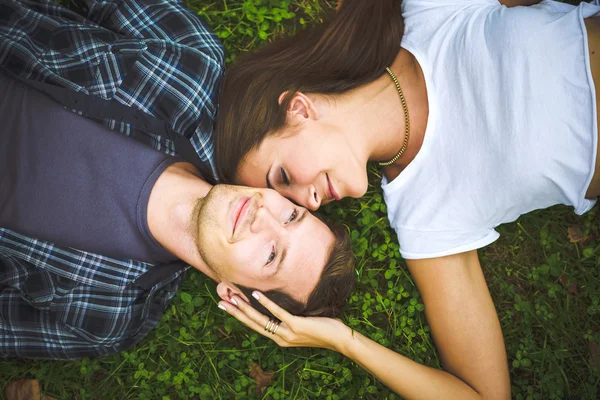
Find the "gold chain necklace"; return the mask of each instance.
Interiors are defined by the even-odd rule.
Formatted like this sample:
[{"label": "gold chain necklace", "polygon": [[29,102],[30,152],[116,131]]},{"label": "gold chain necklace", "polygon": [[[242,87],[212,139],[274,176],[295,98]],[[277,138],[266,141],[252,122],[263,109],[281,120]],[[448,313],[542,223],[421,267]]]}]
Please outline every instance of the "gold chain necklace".
[{"label": "gold chain necklace", "polygon": [[386,68],[386,70],[391,77],[396,86],[400,97],[404,112],[405,120],[405,135],[403,144],[401,148],[397,154],[390,160],[386,162],[379,162],[378,164],[381,166],[388,166],[396,162],[402,155],[406,150],[409,138],[410,130],[410,126],[409,115],[405,99],[397,78],[390,68]]}]

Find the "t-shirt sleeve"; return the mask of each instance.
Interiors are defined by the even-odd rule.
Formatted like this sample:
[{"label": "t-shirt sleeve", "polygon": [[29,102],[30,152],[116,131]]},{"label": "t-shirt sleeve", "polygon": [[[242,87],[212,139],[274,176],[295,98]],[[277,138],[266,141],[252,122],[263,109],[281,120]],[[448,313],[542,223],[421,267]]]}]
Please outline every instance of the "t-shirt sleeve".
[{"label": "t-shirt sleeve", "polygon": [[437,6],[445,6],[453,4],[459,5],[480,4],[495,4],[500,5],[500,0],[402,0],[402,6],[408,6],[412,7],[414,6],[430,8]]},{"label": "t-shirt sleeve", "polygon": [[424,231],[402,228],[397,228],[396,230],[400,245],[400,252],[403,258],[408,259],[421,259],[441,257],[478,249],[483,247],[495,241],[500,235],[494,228],[469,231]]},{"label": "t-shirt sleeve", "polygon": [[477,4],[488,5],[492,4],[496,5],[500,5],[500,0],[403,0],[403,7],[408,7],[412,9],[429,9],[434,8],[437,6],[458,5],[462,6],[467,5]]}]

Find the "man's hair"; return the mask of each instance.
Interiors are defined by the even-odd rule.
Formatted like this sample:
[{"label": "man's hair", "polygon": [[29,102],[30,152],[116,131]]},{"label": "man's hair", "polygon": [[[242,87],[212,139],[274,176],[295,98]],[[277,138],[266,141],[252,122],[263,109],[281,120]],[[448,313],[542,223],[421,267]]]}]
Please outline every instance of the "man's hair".
[{"label": "man's hair", "polygon": [[[310,294],[306,304],[296,300],[287,293],[277,290],[263,292],[268,298],[293,315],[304,316],[313,316],[334,317],[340,314],[347,300],[355,286],[355,269],[354,256],[352,252],[350,238],[346,229],[338,224],[327,223],[336,238],[330,249],[329,257],[317,284]],[[255,289],[236,284],[249,300],[251,305],[260,312],[274,318],[271,313],[258,302],[251,294]]]}]

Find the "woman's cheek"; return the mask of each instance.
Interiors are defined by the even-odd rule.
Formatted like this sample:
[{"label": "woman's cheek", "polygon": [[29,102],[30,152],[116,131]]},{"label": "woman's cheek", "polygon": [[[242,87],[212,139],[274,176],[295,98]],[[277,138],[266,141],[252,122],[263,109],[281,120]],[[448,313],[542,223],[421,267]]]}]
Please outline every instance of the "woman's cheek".
[{"label": "woman's cheek", "polygon": [[297,168],[296,173],[292,175],[293,178],[296,184],[300,186],[305,187],[315,183],[319,174],[314,168],[314,166],[306,165],[305,168]]},{"label": "woman's cheek", "polygon": [[365,173],[361,173],[356,175],[352,181],[348,182],[348,186],[346,186],[346,192],[342,195],[340,192],[340,196],[345,197],[359,198],[363,197],[366,193],[368,189],[368,177]]}]

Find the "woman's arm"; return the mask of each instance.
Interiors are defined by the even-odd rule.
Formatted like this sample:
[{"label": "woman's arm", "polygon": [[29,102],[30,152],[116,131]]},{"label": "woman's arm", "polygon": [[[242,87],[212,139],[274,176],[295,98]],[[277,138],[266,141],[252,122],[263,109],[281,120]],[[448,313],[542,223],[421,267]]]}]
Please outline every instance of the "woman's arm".
[{"label": "woman's arm", "polygon": [[399,395],[406,399],[483,399],[483,397],[467,384],[448,372],[425,366],[407,358],[369,339],[357,332],[350,334],[346,333],[351,328],[345,327],[340,346],[340,352],[354,361]]},{"label": "woman's arm", "polygon": [[[424,296],[427,315],[448,372],[424,366],[386,348],[352,330],[337,320],[326,318],[304,318],[291,315],[260,294],[259,301],[283,322],[274,336],[263,329],[269,319],[255,310],[238,297],[233,297],[238,306],[224,302],[219,303],[229,313],[259,333],[271,338],[283,347],[297,346],[320,347],[340,352],[359,364],[392,390],[407,399],[483,399],[504,399],[510,397],[509,381],[503,342],[497,317],[481,272],[476,252],[470,252],[462,255],[410,262],[411,269],[419,267],[415,279],[428,295]],[[430,279],[433,283],[419,283],[423,278]],[[439,290],[440,296],[431,295],[434,290]],[[440,322],[430,320],[439,317]],[[469,303],[462,305],[456,301]],[[457,305],[463,309],[456,310]],[[457,348],[447,348],[453,345]]]},{"label": "woman's arm", "polygon": [[237,296],[232,297],[237,306],[226,302],[219,302],[220,307],[258,333],[270,338],[283,347],[318,347],[337,351],[347,356],[368,371],[397,394],[406,399],[456,399],[463,400],[483,398],[465,383],[451,374],[437,369],[421,365],[375,342],[352,330],[337,319],[313,317],[298,317],[291,315],[260,293],[258,301],[282,322],[274,335],[264,330],[269,318],[257,311]]},{"label": "woman's arm", "polygon": [[485,281],[476,250],[464,253],[440,258],[419,260],[407,260],[408,266],[422,296],[429,325],[445,370],[461,379],[485,398],[496,399],[510,399],[510,382],[505,348],[501,329],[495,308]]}]

